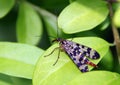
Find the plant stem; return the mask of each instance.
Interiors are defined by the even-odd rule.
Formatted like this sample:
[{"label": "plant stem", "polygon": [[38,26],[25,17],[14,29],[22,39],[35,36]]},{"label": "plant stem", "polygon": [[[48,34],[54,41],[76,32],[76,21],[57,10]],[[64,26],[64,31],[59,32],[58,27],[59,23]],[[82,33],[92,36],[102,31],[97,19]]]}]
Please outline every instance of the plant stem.
[{"label": "plant stem", "polygon": [[119,64],[120,66],[120,40],[119,33],[116,27],[113,22],[113,17],[114,13],[113,15],[112,3],[117,1],[115,0],[108,0],[108,4],[110,15],[109,13],[110,16],[112,29],[114,40],[114,42],[116,46],[117,55]]}]

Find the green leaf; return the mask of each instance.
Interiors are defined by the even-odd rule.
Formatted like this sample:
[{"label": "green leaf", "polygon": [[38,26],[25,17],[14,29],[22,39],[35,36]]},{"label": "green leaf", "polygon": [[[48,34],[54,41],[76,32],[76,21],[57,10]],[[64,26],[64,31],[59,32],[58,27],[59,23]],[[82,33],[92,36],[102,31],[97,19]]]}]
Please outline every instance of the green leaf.
[{"label": "green leaf", "polygon": [[90,36],[88,37],[92,36],[96,36],[98,35],[94,32],[92,31],[85,31],[81,32],[74,34],[76,37],[87,37]]},{"label": "green leaf", "polygon": [[12,81],[10,77],[10,76],[5,75],[1,74],[0,75],[0,85],[13,85]]},{"label": "green leaf", "polygon": [[6,75],[2,74],[0,74],[0,85],[32,85],[32,80],[31,79],[27,79],[16,77]]},{"label": "green leaf", "polygon": [[7,42],[0,42],[0,73],[1,73],[14,76],[19,77],[27,78],[31,79],[32,77],[33,72],[34,68],[35,65],[39,57],[43,52],[44,51],[36,47],[24,44],[13,43]]},{"label": "green leaf", "polygon": [[57,33],[56,35],[57,29],[57,17],[53,14],[49,12],[44,9],[40,8],[37,8],[37,10],[41,15],[45,23],[46,29],[47,27],[47,31],[49,35],[49,36],[56,37],[57,37]]},{"label": "green leaf", "polygon": [[58,37],[57,35],[58,35],[60,36],[59,37],[63,35],[63,33],[59,28],[59,33],[57,33],[58,31],[57,21],[57,17],[53,14],[49,12],[44,9],[36,7],[35,8],[41,15],[45,23],[45,27],[46,27],[48,34],[48,35],[50,38],[50,40],[53,40],[53,38]]},{"label": "green leaf", "polygon": [[27,79],[15,77],[11,77],[11,79],[13,82],[13,84],[11,85],[32,85],[32,80],[31,79]]},{"label": "green leaf", "polygon": [[[65,52],[61,52],[60,54],[60,58],[55,66],[52,65],[55,63],[55,62],[58,56],[58,50],[54,51],[55,52],[47,57],[43,57],[46,55],[47,55],[52,52],[55,48],[59,46],[59,44],[55,44],[51,46],[40,58],[35,69],[34,75],[33,78],[33,85],[61,85],[65,84],[71,80],[73,79],[80,74],[82,73],[79,70],[72,61],[69,57]],[[90,59],[90,61],[96,64],[98,63],[107,52],[109,48],[109,44],[107,42],[100,38],[94,37],[85,37],[83,38],[74,38],[73,41],[74,42],[80,43],[84,45],[88,46],[98,51],[101,57],[99,58],[101,59],[93,60]],[[90,71],[93,67],[89,66]]]},{"label": "green leaf", "polygon": [[114,24],[118,27],[120,27],[120,5],[119,7],[115,12],[113,19]]},{"label": "green leaf", "polygon": [[109,24],[110,26],[110,21],[108,17],[104,22],[103,22],[97,27],[102,31],[103,31],[108,28]]},{"label": "green leaf", "polygon": [[12,8],[14,6],[15,0],[0,0],[0,18],[3,18]]},{"label": "green leaf", "polygon": [[[119,85],[120,83],[119,79],[120,81],[120,75],[116,73],[105,71],[92,71],[94,72],[90,72],[80,75],[79,75],[75,78],[67,83],[67,85],[81,85],[79,84],[84,85]],[[117,80],[117,84],[116,82]]]},{"label": "green leaf", "polygon": [[42,23],[41,19],[34,9],[33,9],[31,5],[26,2],[22,2],[24,3],[20,3],[19,13],[17,23],[17,36],[18,42],[30,44],[35,45],[38,43],[41,37],[42,33]]},{"label": "green leaf", "polygon": [[70,4],[71,3],[76,0],[69,0]]},{"label": "green leaf", "polygon": [[77,0],[75,1],[65,8],[61,13],[58,19],[58,25],[65,33],[69,33],[69,34],[78,32],[92,29],[96,26],[103,22],[106,18],[108,14],[108,10],[106,2],[101,0]]},{"label": "green leaf", "polygon": [[67,35],[60,30],[62,29],[58,29],[57,22],[57,17],[53,14],[45,10],[46,9],[38,8],[37,6],[33,6],[36,10],[37,11],[39,12],[43,19],[45,24],[45,26],[47,30],[48,35],[51,41],[55,38],[58,37],[64,36],[64,38],[72,37],[72,35]]},{"label": "green leaf", "polygon": [[[102,59],[99,64],[99,68],[105,70],[113,70],[114,62],[113,61],[113,57],[111,52],[110,49]],[[107,64],[106,65],[106,63],[107,63]]]}]

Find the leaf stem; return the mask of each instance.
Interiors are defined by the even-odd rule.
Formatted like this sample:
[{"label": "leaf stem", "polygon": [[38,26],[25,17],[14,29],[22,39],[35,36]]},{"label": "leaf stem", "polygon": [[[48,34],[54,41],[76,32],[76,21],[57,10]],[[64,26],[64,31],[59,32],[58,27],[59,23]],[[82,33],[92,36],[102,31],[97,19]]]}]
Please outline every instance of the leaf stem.
[{"label": "leaf stem", "polygon": [[111,21],[112,30],[114,39],[114,42],[116,46],[117,55],[119,64],[120,66],[120,40],[119,33],[116,26],[114,25],[113,21],[113,17],[114,13],[113,12],[112,3],[116,2],[116,0],[106,0],[108,1],[108,5],[109,11],[111,13],[109,13]]}]

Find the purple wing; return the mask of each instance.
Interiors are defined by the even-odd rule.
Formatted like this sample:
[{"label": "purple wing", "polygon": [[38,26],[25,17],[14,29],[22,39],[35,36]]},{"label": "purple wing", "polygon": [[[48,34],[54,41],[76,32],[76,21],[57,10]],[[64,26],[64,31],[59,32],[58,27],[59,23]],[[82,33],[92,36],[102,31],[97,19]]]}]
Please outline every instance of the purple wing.
[{"label": "purple wing", "polygon": [[81,45],[77,43],[67,40],[65,40],[61,42],[63,44],[61,44],[64,49],[66,52],[71,58],[77,66],[82,72],[87,72],[88,70],[88,68],[87,63],[90,62],[86,57],[86,56],[92,59],[98,59],[100,56],[96,51],[90,48],[83,45]]}]

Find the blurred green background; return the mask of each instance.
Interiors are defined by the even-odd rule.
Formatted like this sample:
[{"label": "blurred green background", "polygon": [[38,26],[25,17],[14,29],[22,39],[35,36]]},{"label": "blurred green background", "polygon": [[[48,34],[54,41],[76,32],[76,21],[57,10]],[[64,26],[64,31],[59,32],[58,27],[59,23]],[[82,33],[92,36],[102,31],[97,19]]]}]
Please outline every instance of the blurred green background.
[{"label": "blurred green background", "polygon": [[[81,82],[81,85],[95,85],[98,81],[97,85],[103,85],[101,84],[110,85],[114,84],[115,85],[120,85],[120,74],[119,76],[120,70],[119,57],[116,51],[116,45],[114,40],[112,26],[110,25],[114,24],[117,29],[118,33],[120,33],[120,2],[112,2],[111,8],[113,9],[114,15],[110,17],[109,15],[110,13],[107,0],[0,0],[0,85],[58,85],[74,85],[72,84],[79,85]],[[83,74],[75,67],[71,60],[68,59],[68,55],[62,52],[60,56],[64,56],[58,63],[55,67],[50,67],[49,65],[54,62],[58,55],[59,54],[55,52],[52,56],[54,56],[45,60],[43,56],[50,53],[51,49],[55,49],[54,48],[59,45],[52,45],[52,40],[59,37],[66,39],[70,38],[75,42],[83,44],[97,50],[101,54],[101,58],[95,61],[91,60],[96,64],[98,64],[99,68],[94,68],[93,71]],[[93,67],[89,67],[91,71]],[[90,84],[91,80],[93,82]],[[112,17],[112,21],[111,18]]]}]

